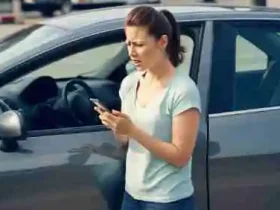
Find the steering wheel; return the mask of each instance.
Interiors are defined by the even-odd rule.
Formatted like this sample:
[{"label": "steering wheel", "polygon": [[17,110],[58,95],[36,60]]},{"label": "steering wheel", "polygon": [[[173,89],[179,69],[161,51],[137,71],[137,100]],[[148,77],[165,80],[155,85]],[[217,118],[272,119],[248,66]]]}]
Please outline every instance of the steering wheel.
[{"label": "steering wheel", "polygon": [[[66,83],[66,84],[62,91],[62,99],[64,107],[65,108],[69,111],[75,121],[80,125],[90,125],[97,122],[98,117],[97,113],[93,111],[93,105],[89,98],[94,98],[94,94],[92,90],[83,80],[77,79],[73,79]],[[85,92],[87,96],[86,96],[79,91],[69,92],[76,86],[78,86],[82,88]]]}]

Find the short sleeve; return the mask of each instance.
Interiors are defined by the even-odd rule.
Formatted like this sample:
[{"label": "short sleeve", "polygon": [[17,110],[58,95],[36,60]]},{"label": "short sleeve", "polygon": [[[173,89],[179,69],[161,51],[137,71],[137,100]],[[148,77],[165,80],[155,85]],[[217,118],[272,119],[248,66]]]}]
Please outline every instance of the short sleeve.
[{"label": "short sleeve", "polygon": [[178,85],[178,87],[175,92],[173,100],[172,109],[172,116],[175,116],[187,110],[192,108],[196,108],[200,113],[201,111],[201,101],[199,91],[195,83],[190,79],[189,80],[186,84],[186,81],[184,81],[183,85]]}]

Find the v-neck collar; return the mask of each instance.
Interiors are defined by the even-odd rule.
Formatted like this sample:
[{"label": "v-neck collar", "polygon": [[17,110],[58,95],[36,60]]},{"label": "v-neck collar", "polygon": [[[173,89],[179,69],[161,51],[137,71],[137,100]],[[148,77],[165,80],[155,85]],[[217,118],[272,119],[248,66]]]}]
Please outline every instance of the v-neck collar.
[{"label": "v-neck collar", "polygon": [[156,95],[154,98],[154,100],[151,100],[144,106],[141,105],[138,100],[138,91],[140,83],[140,80],[145,76],[147,72],[145,71],[145,72],[141,73],[143,72],[139,73],[139,74],[135,84],[134,83],[133,92],[133,103],[134,107],[137,107],[141,109],[146,109],[153,105],[154,104],[160,104],[166,96],[169,89],[172,84],[173,81],[177,75],[177,73],[176,71],[172,77],[168,82],[167,86],[165,87],[163,91],[160,95]]}]

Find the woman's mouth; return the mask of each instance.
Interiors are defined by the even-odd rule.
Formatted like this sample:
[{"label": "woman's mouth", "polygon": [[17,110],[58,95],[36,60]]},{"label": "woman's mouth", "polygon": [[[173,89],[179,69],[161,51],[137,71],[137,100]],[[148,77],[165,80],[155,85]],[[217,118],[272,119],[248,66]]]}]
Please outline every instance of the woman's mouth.
[{"label": "woman's mouth", "polygon": [[141,63],[141,61],[139,60],[132,60],[135,66],[139,66]]}]

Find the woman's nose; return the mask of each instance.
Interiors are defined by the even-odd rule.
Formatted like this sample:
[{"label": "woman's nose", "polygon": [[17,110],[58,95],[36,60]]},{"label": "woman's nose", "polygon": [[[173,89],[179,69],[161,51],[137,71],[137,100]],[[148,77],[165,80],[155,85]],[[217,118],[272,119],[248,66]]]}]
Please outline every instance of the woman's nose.
[{"label": "woman's nose", "polygon": [[132,46],[130,47],[129,48],[129,56],[132,57],[136,57],[137,55],[137,53],[134,47]]}]

